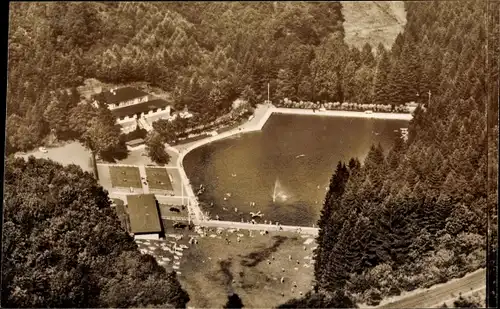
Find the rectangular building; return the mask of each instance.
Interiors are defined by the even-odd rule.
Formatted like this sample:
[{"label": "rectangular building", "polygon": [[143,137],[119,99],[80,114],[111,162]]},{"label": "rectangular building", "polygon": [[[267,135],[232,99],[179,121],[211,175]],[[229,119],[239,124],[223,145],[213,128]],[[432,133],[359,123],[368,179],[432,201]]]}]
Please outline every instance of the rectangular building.
[{"label": "rectangular building", "polygon": [[163,234],[162,226],[160,220],[158,205],[154,194],[139,194],[137,195],[128,195],[127,197],[129,221],[130,223],[130,231],[134,236],[135,239],[159,239],[161,234]]},{"label": "rectangular building", "polygon": [[160,119],[170,119],[171,108],[169,103],[162,99],[156,98],[141,90],[136,89],[132,87],[125,87],[121,88],[114,88],[94,95],[94,103],[96,107],[103,103],[112,113],[116,117],[116,121],[122,128],[122,133],[130,133],[138,128],[143,128],[149,131],[152,130],[152,121]]}]

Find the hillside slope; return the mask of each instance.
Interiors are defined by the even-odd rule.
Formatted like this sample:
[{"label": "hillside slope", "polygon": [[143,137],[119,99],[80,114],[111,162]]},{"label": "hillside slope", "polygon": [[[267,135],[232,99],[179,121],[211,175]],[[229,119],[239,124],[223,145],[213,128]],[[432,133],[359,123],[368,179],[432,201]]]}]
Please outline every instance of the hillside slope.
[{"label": "hillside slope", "polygon": [[381,43],[387,48],[390,48],[398,33],[402,32],[406,21],[406,14],[403,1],[371,1],[361,2],[347,1],[342,3],[342,12],[345,19],[344,25],[345,35],[345,40],[347,44],[361,48],[366,42],[374,47]]}]

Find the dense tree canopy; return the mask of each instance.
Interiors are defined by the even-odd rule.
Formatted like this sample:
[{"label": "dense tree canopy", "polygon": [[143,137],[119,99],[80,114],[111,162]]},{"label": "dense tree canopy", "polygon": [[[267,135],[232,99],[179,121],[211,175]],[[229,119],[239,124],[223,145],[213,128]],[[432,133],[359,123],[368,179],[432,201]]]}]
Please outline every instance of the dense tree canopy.
[{"label": "dense tree canopy", "polygon": [[[498,143],[495,138],[487,136],[499,131],[494,121],[487,122],[485,111],[489,96],[499,90],[485,91],[487,80],[478,76],[489,76],[491,71],[498,71],[497,64],[485,68],[486,40],[484,25],[473,20],[483,20],[487,9],[482,2],[456,2],[407,3],[408,21],[405,31],[395,42],[391,54],[381,53],[377,59],[375,85],[375,101],[390,95],[417,101],[430,89],[433,97],[421,101],[428,104],[417,109],[409,128],[409,140],[405,143],[398,139],[386,155],[380,147],[372,147],[361,168],[349,163],[349,169],[339,162],[326,198],[321,218],[315,269],[316,287],[319,292],[329,295],[343,288],[358,301],[374,305],[383,297],[445,281],[486,265],[486,253],[487,215],[496,227],[496,185],[488,194],[487,180],[497,176],[497,170],[487,170],[487,166],[497,166]],[[378,79],[388,81],[388,89],[381,85]],[[459,35],[464,29],[476,35]],[[495,27],[498,34],[498,22]]]},{"label": "dense tree canopy", "polygon": [[[121,84],[138,81],[144,81],[170,92],[178,109],[186,107],[199,116],[196,121],[209,122],[230,111],[231,103],[240,96],[254,104],[267,98],[267,83],[271,84],[271,97],[294,96],[298,98],[310,98],[311,73],[310,64],[316,52],[332,36],[340,38],[332,44],[342,44],[343,31],[340,4],[336,2],[314,3],[260,3],[220,2],[191,4],[170,2],[158,3],[95,2],[69,3],[52,2],[48,3],[11,3],[9,35],[9,70],[7,103],[10,150],[28,150],[42,143],[44,137],[52,131],[59,140],[79,137],[81,130],[74,132],[68,120],[74,119],[68,109],[75,105],[74,99],[80,100],[74,91],[70,96],[53,94],[80,85],[85,78],[96,78],[104,82]],[[318,80],[327,80],[328,76],[338,79],[337,70]]]},{"label": "dense tree canopy", "polygon": [[39,308],[44,307],[144,307],[160,305],[164,308],[184,308],[189,299],[177,280],[175,273],[167,273],[152,256],[141,254],[132,238],[122,229],[107,194],[91,175],[74,165],[65,167],[48,160],[31,158],[27,160],[10,158],[6,162],[4,182],[4,217],[2,247],[2,307],[18,308],[23,307]]},{"label": "dense tree canopy", "polygon": [[[93,153],[104,153],[121,141],[110,114],[80,103],[74,88],[86,78],[94,77],[109,83],[144,81],[170,92],[178,109],[186,107],[197,115],[196,122],[210,122],[228,112],[234,99],[240,97],[254,104],[266,100],[268,83],[273,102],[286,98],[297,100],[368,103],[397,105],[412,101],[423,103],[415,112],[409,127],[409,141],[396,140],[393,147],[386,152],[378,146],[373,146],[362,164],[355,159],[338,165],[332,179],[321,216],[315,270],[317,292],[312,292],[303,299],[290,301],[285,307],[334,305],[345,306],[353,295],[356,300],[376,303],[381,297],[444,281],[484,266],[485,257],[496,255],[496,245],[486,252],[486,236],[497,237],[496,199],[498,112],[498,6],[479,1],[407,3],[407,22],[404,32],[398,35],[391,49],[366,45],[360,50],[347,46],[343,39],[341,4],[335,1],[306,3],[264,2],[133,3],[129,2],[49,3],[18,2],[11,4],[9,35],[9,71],[7,101],[7,147],[12,150],[25,150],[38,146],[50,132],[61,139],[78,137]],[[111,223],[103,227],[91,216],[97,231],[101,241],[107,235],[121,243],[116,248],[92,242],[88,224],[71,225],[68,216],[82,216],[81,211],[113,221],[103,194],[73,166],[66,169],[32,160],[28,164],[13,160],[7,167],[6,186],[12,192],[19,184],[26,187],[17,195],[6,193],[6,233],[10,238],[3,247],[11,271],[4,275],[21,280],[3,280],[2,295],[11,306],[135,306],[166,303],[181,304],[184,295],[151,300],[148,293],[154,283],[166,290],[162,295],[183,295],[175,280],[159,270],[153,261],[137,263],[138,254],[128,238],[114,230]],[[165,142],[177,139],[169,130],[183,131],[187,122],[171,123],[159,121],[154,126]],[[132,269],[125,279],[117,275],[126,271],[116,267],[146,267],[151,275],[144,283]],[[59,229],[73,229],[90,240],[74,246],[71,236],[58,237]],[[65,187],[61,173],[84,182],[74,182],[76,189]],[[44,244],[53,238],[57,245],[55,253],[43,252]],[[68,250],[80,259],[67,261],[57,252]],[[126,297],[144,290],[143,299]],[[52,292],[48,298],[39,295],[50,286]],[[113,249],[110,261],[103,260],[102,255]]]},{"label": "dense tree canopy", "polygon": [[[240,97],[253,104],[267,100],[267,87],[269,83],[271,100],[277,102],[285,98],[296,100],[390,104],[396,105],[412,101],[425,101],[429,90],[434,93],[441,81],[454,76],[455,53],[442,54],[432,35],[419,39],[416,34],[398,36],[391,55],[383,47],[366,44],[361,50],[350,48],[344,43],[343,18],[339,1],[323,2],[280,3],[220,2],[189,4],[171,2],[167,3],[57,3],[12,3],[9,40],[8,120],[11,148],[25,150],[37,146],[52,129],[58,139],[75,138],[66,120],[71,118],[65,108],[75,103],[60,95],[54,97],[53,92],[80,85],[85,78],[96,78],[105,82],[120,84],[138,81],[145,81],[170,93],[178,110],[187,106],[195,115],[198,122],[209,122],[230,111],[232,101]],[[465,49],[471,55],[473,45],[458,43],[458,38],[454,37],[452,43]],[[428,28],[430,33],[439,33],[434,25]],[[75,99],[76,93],[72,92],[70,97]],[[429,62],[421,61],[424,56]]]}]

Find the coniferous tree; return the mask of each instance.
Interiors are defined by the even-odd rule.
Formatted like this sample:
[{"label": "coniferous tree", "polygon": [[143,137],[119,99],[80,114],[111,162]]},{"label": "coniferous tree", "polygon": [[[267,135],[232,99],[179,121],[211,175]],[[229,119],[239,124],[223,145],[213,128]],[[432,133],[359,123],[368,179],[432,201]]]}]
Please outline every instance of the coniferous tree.
[{"label": "coniferous tree", "polygon": [[419,87],[421,72],[420,64],[420,60],[418,56],[418,52],[415,45],[414,41],[406,40],[401,56],[404,60],[404,65],[402,71],[402,77],[403,77],[400,81],[402,84],[402,103],[411,102],[415,102],[420,95],[419,91],[420,91]]},{"label": "coniferous tree", "polygon": [[388,83],[389,85],[389,74],[391,69],[389,55],[385,52],[381,52],[380,59],[377,66],[376,71],[374,86],[374,91],[373,104],[381,104],[385,105],[390,103],[390,97]]},{"label": "coniferous tree", "polygon": [[315,274],[316,278],[320,278],[325,265],[327,256],[325,256],[333,246],[333,236],[331,232],[335,233],[336,231],[335,226],[331,220],[333,214],[339,207],[338,201],[339,201],[344,192],[344,189],[349,177],[349,172],[345,165],[341,162],[338,162],[335,172],[330,181],[330,185],[324,203],[318,223],[319,232],[316,240],[318,244],[323,244],[319,246],[315,252]]},{"label": "coniferous tree", "polygon": [[369,43],[365,43],[363,47],[361,53],[361,63],[367,66],[371,66],[373,65],[375,60],[374,57],[372,47]]},{"label": "coniferous tree", "polygon": [[390,94],[388,96],[390,104],[395,105],[395,106],[400,105],[404,103],[404,99],[403,82],[402,83],[403,75],[403,68],[401,62],[397,60],[392,63],[391,69],[388,75],[387,89],[386,93]]}]

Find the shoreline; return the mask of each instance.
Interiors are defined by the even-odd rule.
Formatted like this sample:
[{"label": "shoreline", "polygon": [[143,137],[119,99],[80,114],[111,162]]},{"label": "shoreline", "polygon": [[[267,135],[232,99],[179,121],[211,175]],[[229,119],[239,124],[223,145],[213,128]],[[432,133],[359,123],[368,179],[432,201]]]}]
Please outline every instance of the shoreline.
[{"label": "shoreline", "polygon": [[[209,220],[202,211],[197,198],[193,190],[188,177],[183,166],[183,162],[184,158],[188,153],[197,148],[212,142],[243,133],[262,130],[261,129],[272,114],[272,108],[268,106],[266,107],[260,106],[255,109],[254,117],[245,123],[233,129],[214,136],[213,136],[184,145],[170,146],[169,149],[179,154],[176,165],[179,171],[182,181],[182,185],[187,196],[188,203],[187,207],[191,217],[191,212],[195,215],[192,220],[195,225],[199,225],[201,223],[207,223],[215,220]],[[259,110],[259,112],[264,108],[266,109],[260,119],[255,116]]]},{"label": "shoreline", "polygon": [[[364,112],[328,110],[324,111],[314,111],[311,109],[281,108],[270,105],[258,105],[254,112],[253,118],[233,129],[220,134],[182,145],[168,146],[168,149],[179,154],[176,164],[182,179],[182,185],[187,196],[189,213],[195,216],[191,219],[195,225],[206,224],[216,224],[217,220],[211,220],[206,217],[199,205],[198,199],[193,190],[188,177],[183,166],[184,157],[193,150],[204,145],[236,135],[261,130],[273,114],[284,114],[307,115],[334,117],[343,117],[376,119],[399,120],[405,120],[409,121],[413,118],[412,114],[404,113],[373,113],[369,114]],[[236,226],[240,222],[234,222]]]}]

